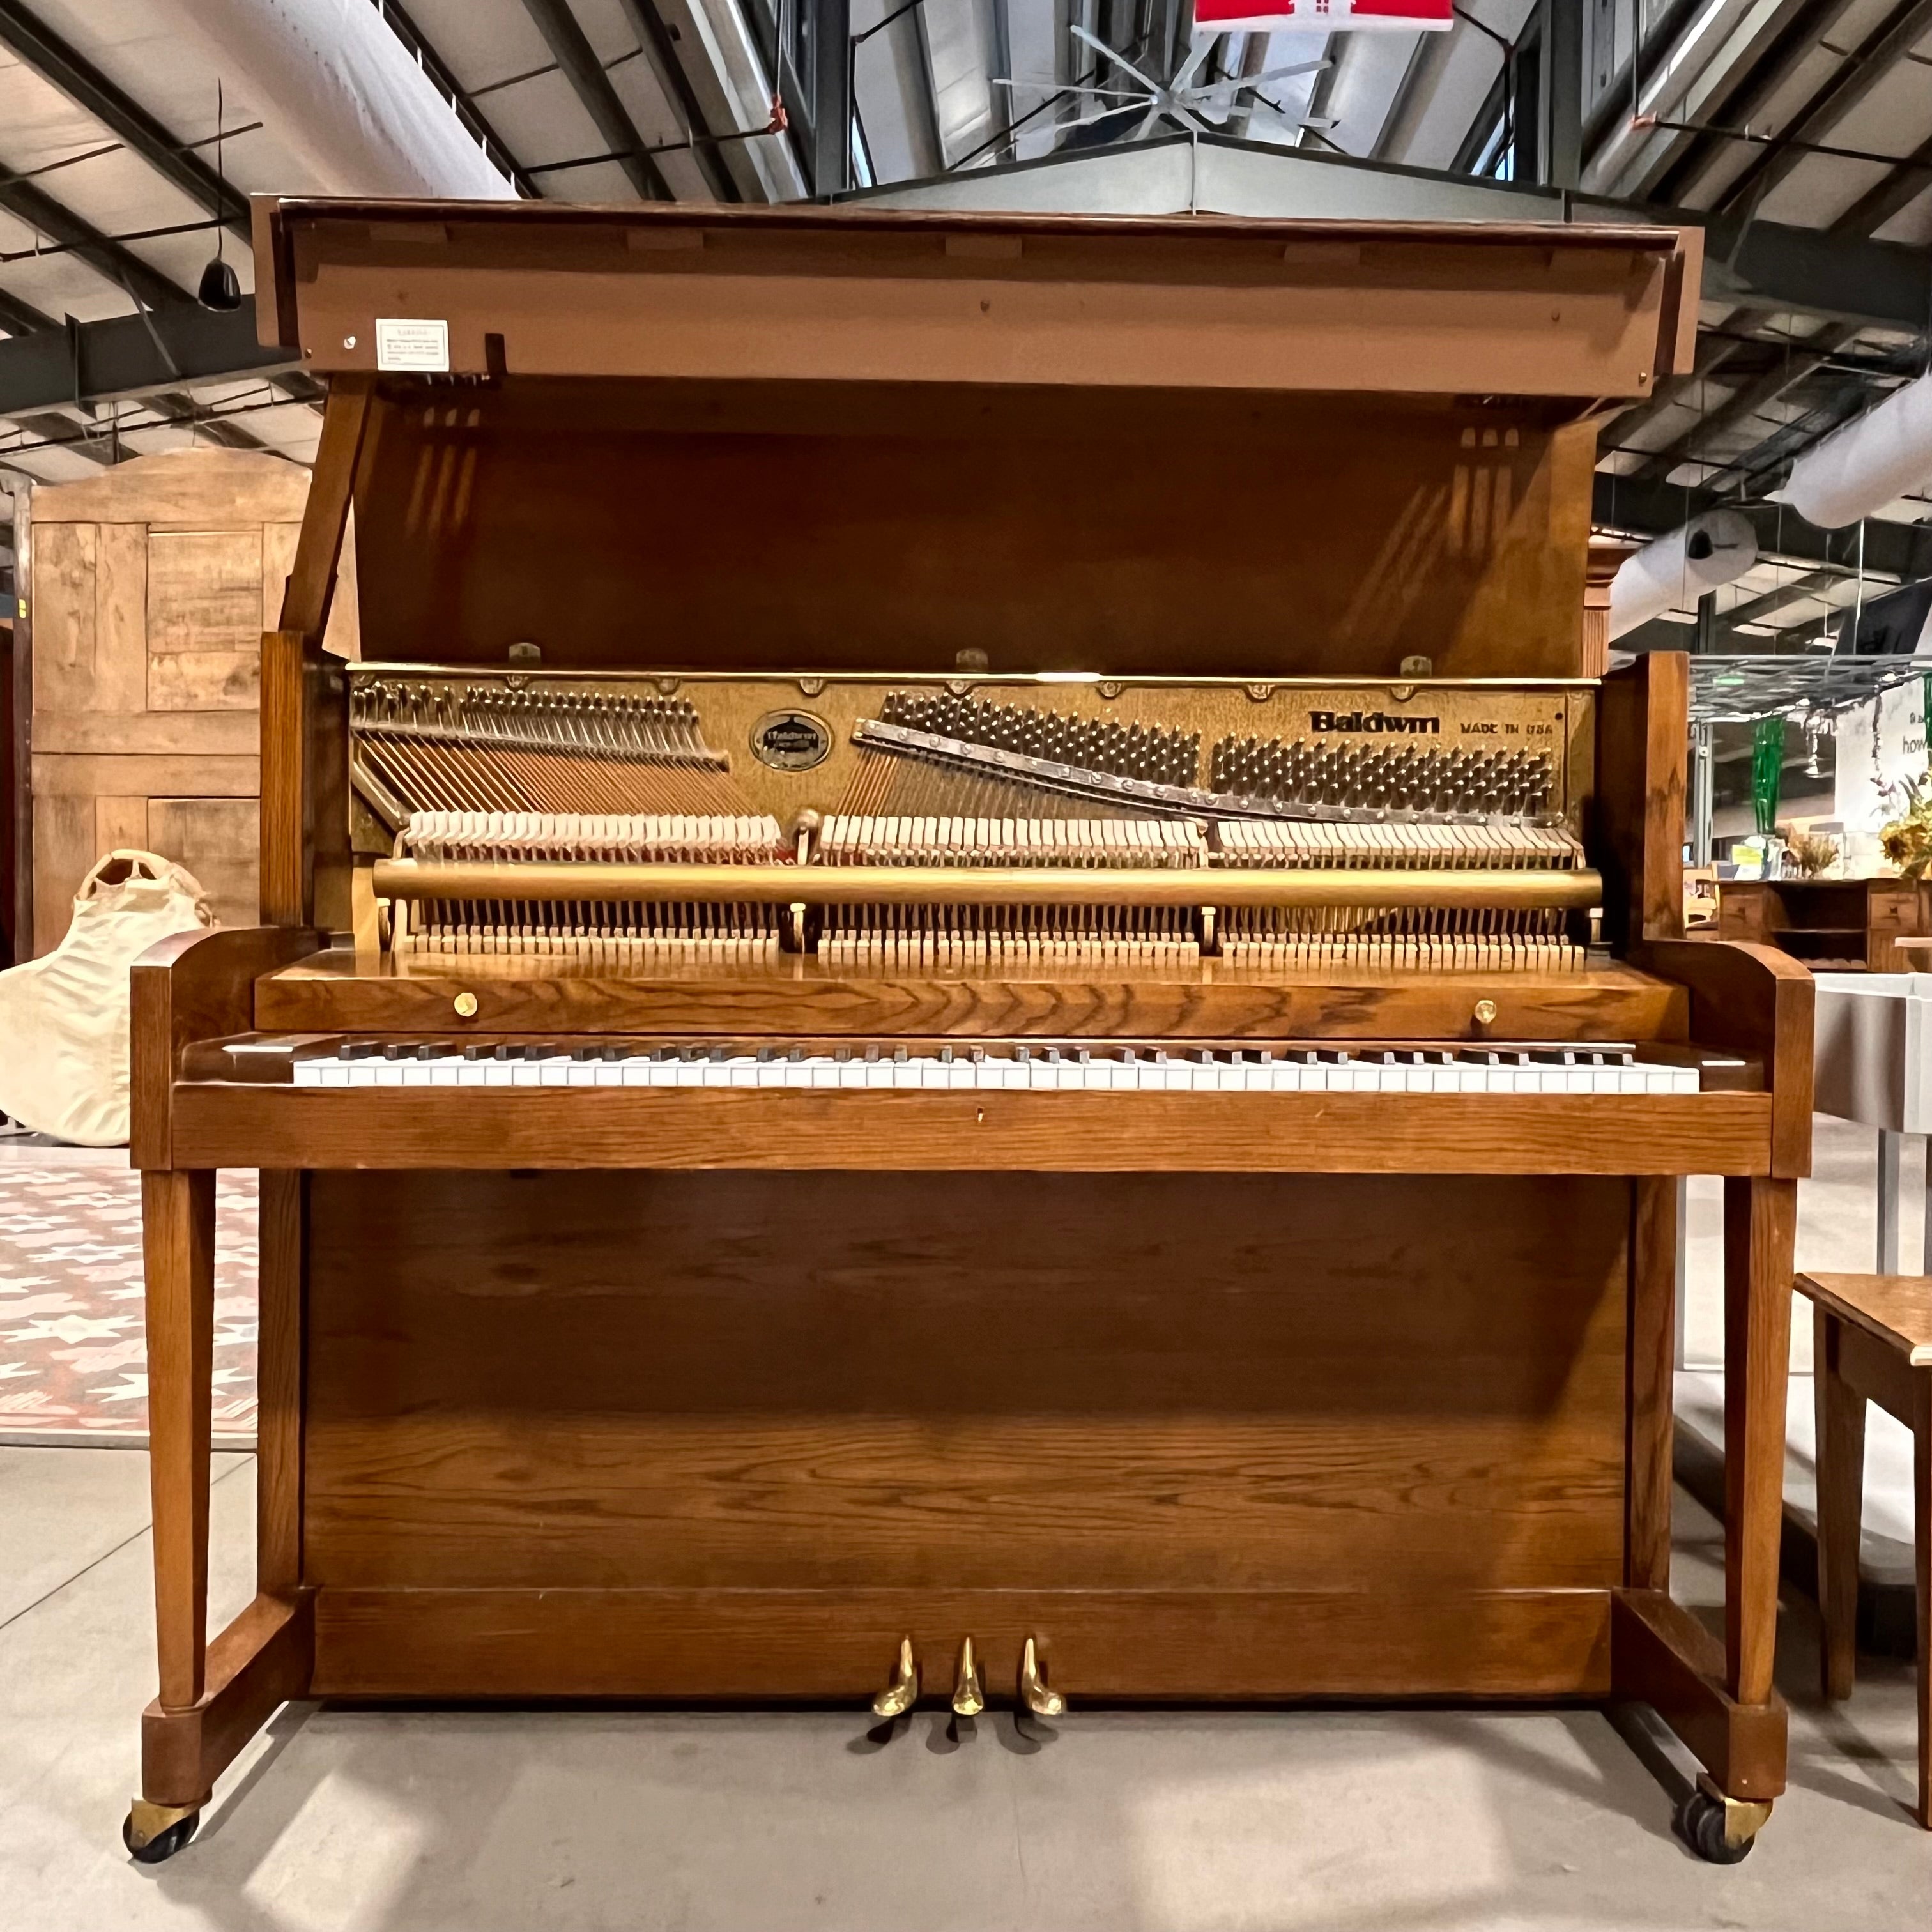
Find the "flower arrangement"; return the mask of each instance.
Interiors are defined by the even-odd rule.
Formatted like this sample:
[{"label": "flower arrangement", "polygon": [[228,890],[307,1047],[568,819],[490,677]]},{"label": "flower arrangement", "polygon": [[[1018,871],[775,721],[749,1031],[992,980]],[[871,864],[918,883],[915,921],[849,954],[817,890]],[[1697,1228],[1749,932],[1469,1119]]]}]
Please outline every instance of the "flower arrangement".
[{"label": "flower arrangement", "polygon": [[1880,829],[1880,847],[1887,861],[1897,867],[1902,878],[1918,880],[1932,863],[1932,772],[1886,786],[1883,794],[1888,807],[1902,800],[1904,808]]},{"label": "flower arrangement", "polygon": [[1787,871],[1802,880],[1820,877],[1840,858],[1838,842],[1829,836],[1786,826],[1779,828],[1785,842],[1784,860]]}]

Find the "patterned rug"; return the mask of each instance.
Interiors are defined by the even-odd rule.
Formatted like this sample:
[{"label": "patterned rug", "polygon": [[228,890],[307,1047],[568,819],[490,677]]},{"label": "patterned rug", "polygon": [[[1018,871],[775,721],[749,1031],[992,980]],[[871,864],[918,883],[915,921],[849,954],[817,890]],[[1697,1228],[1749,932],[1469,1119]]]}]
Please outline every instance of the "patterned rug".
[{"label": "patterned rug", "polygon": [[[113,1162],[76,1162],[50,1149],[45,1160],[0,1166],[0,1443],[146,1443],[148,1420],[139,1175]],[[252,1446],[256,1419],[256,1174],[224,1172],[218,1178],[214,1315],[213,1434],[224,1447]]]}]

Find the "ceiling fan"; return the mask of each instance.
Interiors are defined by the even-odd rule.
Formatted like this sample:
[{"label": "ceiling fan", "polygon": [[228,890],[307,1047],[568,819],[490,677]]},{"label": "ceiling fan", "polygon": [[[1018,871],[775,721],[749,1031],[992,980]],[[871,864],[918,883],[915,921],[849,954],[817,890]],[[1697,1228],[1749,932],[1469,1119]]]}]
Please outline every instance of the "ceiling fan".
[{"label": "ceiling fan", "polygon": [[[1139,86],[1138,89],[1061,84],[1057,81],[994,76],[993,85],[1113,99],[1120,104],[1084,116],[1072,124],[1084,129],[1124,115],[1139,113],[1143,118],[1131,138],[1143,139],[1164,118],[1196,136],[1216,131],[1202,116],[1225,120],[1244,92],[1252,92],[1269,83],[1320,71],[1331,64],[1324,58],[1276,68],[1258,74],[1203,82],[1198,77],[1218,38],[1213,34],[1201,37],[1171,80],[1158,81],[1077,23],[1069,29],[1075,38],[1107,58]],[[1288,128],[1332,127],[1332,119],[1317,116],[1292,116],[1258,94],[1250,108],[1270,114]]]}]

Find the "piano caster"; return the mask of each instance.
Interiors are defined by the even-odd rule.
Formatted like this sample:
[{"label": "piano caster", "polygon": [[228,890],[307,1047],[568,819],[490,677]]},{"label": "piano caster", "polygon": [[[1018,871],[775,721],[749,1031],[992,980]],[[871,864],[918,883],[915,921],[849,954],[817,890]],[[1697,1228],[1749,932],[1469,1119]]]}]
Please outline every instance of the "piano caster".
[{"label": "piano caster", "polygon": [[902,1639],[896,1666],[886,1687],[873,1697],[871,1707],[874,1716],[887,1723],[910,1711],[919,1695],[920,1675],[910,1636]]},{"label": "piano caster", "polygon": [[1064,1695],[1048,1688],[1040,1669],[1035,1640],[1029,1635],[1024,1642],[1018,1683],[1019,1702],[1024,1710],[1040,1718],[1057,1718],[1064,1715],[1067,1707]]},{"label": "piano caster", "polygon": [[1768,1801],[1747,1801],[1730,1798],[1718,1790],[1707,1775],[1700,1775],[1696,1789],[1684,1802],[1677,1821],[1679,1831],[1688,1846],[1705,1862],[1722,1864],[1735,1864],[1745,1858],[1753,1848],[1756,1835],[1771,1815],[1772,1804]]},{"label": "piano caster", "polygon": [[135,1861],[148,1865],[164,1862],[186,1846],[194,1834],[199,1823],[200,1807],[165,1807],[136,1798],[122,1829],[124,1844]]},{"label": "piano caster", "polygon": [[970,1636],[963,1640],[950,1706],[956,1715],[962,1718],[974,1718],[985,1709],[985,1695]]}]

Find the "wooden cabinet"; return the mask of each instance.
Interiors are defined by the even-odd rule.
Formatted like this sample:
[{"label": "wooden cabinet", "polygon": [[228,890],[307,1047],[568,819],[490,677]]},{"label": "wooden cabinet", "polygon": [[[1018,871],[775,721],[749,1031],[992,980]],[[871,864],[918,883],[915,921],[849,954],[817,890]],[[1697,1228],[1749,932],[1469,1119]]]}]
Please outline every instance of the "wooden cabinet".
[{"label": "wooden cabinet", "polygon": [[[258,916],[260,647],[261,632],[275,625],[309,488],[304,468],[266,453],[204,448],[138,458],[79,482],[38,488],[29,500],[22,566],[31,663],[31,884],[22,893],[22,957],[50,952],[66,932],[74,890],[96,857],[116,847],[143,848],[182,862],[202,883],[223,924],[251,925]],[[355,598],[338,596],[328,647],[346,656],[356,652]]]},{"label": "wooden cabinet", "polygon": [[1720,937],[1775,946],[1816,970],[1895,972],[1908,970],[1895,941],[1932,932],[1926,886],[1898,878],[1840,880],[1722,881],[1718,886],[1718,933]]}]

